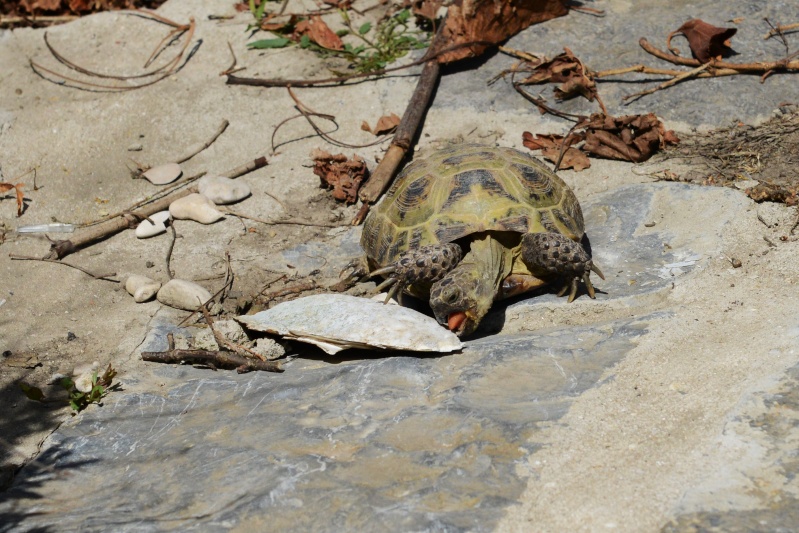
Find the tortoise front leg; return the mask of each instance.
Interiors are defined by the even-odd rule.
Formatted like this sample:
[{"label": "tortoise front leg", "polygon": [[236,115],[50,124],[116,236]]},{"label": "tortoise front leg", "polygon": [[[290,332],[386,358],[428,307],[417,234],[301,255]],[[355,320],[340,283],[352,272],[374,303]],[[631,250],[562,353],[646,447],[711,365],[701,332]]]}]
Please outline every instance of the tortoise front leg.
[{"label": "tortoise front leg", "polygon": [[528,267],[534,274],[538,273],[565,278],[566,284],[557,296],[562,296],[570,290],[568,302],[572,302],[576,297],[578,282],[581,278],[585,284],[589,296],[595,299],[595,291],[590,279],[590,271],[595,272],[601,279],[605,279],[599,268],[595,266],[582,245],[561,234],[555,233],[529,233],[522,236],[521,251],[522,258]]},{"label": "tortoise front leg", "polygon": [[377,288],[378,292],[391,286],[391,288],[385,301],[386,304],[395,293],[401,295],[406,286],[419,282],[427,282],[432,283],[442,278],[461,261],[463,254],[461,248],[456,243],[427,245],[404,253],[393,264],[370,273],[370,277],[380,275],[387,278]]}]

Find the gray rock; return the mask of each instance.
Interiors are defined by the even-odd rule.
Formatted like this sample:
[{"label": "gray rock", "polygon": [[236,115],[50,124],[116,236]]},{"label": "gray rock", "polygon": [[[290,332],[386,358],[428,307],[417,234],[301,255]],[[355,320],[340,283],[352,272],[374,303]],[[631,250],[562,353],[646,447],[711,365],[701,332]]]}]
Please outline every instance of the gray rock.
[{"label": "gray rock", "polygon": [[[284,365],[285,374],[252,373],[241,375],[168,365],[153,368],[157,375],[177,383],[166,391],[142,392],[142,388],[110,395],[102,406],[65,423],[47,440],[36,462],[22,469],[0,510],[11,532],[38,528],[103,529],[113,522],[115,531],[167,531],[189,515],[196,529],[256,528],[267,521],[271,530],[334,531],[492,531],[507,509],[515,505],[531,474],[522,466],[546,439],[545,427],[565,415],[573,399],[603,380],[612,379],[614,367],[653,323],[671,316],[678,310],[644,312],[651,293],[670,290],[673,280],[660,277],[663,267],[698,257],[681,275],[689,276],[720,248],[719,234],[727,221],[744,213],[748,201],[737,191],[667,183],[629,186],[583,204],[595,258],[607,275],[596,302],[582,299],[570,305],[599,305],[617,302],[631,313],[631,318],[525,331],[526,323],[546,306],[567,305],[551,293],[496,306],[489,316],[503,333],[468,340],[462,353],[437,357],[386,356],[373,351],[351,352],[345,360],[309,347]],[[157,324],[141,350],[164,350],[166,326]],[[703,226],[701,234],[675,214],[685,212],[684,204],[704,206],[695,223]],[[655,228],[644,225],[657,219]],[[82,497],[73,498],[78,486]]]}]

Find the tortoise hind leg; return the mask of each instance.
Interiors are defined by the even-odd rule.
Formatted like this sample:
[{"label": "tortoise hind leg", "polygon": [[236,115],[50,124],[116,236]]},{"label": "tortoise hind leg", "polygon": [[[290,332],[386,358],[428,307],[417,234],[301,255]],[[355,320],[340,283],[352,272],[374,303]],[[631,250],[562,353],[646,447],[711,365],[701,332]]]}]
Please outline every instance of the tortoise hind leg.
[{"label": "tortoise hind leg", "polygon": [[401,295],[403,290],[409,285],[419,282],[427,282],[432,283],[442,278],[462,260],[463,252],[458,244],[451,243],[447,244],[434,244],[407,251],[400,256],[394,264],[371,272],[369,277],[379,275],[386,278],[377,288],[378,292],[391,286],[391,288],[386,299],[386,303],[397,293]]},{"label": "tortoise hind leg", "polygon": [[569,290],[569,303],[576,298],[579,279],[583,281],[589,296],[595,299],[595,291],[590,279],[590,271],[594,272],[604,281],[604,276],[598,267],[594,264],[582,245],[559,233],[528,233],[522,238],[521,251],[522,258],[532,273],[540,273],[546,276],[557,276],[565,279],[566,283],[563,289],[557,295],[562,296]]}]

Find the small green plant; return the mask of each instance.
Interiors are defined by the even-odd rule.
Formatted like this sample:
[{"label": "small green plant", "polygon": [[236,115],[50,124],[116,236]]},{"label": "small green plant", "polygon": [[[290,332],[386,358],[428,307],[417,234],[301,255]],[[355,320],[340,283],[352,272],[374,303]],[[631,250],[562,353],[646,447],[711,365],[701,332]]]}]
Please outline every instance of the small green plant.
[{"label": "small green plant", "polygon": [[[113,384],[113,379],[118,373],[109,365],[101,376],[95,369],[88,380],[82,376],[74,380],[68,377],[64,377],[58,383],[68,394],[69,404],[76,414],[92,403],[100,404],[100,400],[110,391],[119,389],[119,384]],[[45,398],[43,391],[39,388],[19,381],[18,386],[29,399],[42,403],[51,403],[59,400]]]},{"label": "small green plant", "polygon": [[[270,29],[278,37],[251,42],[248,46],[257,49],[282,48],[293,45],[312,51],[324,58],[335,57],[347,60],[353,70],[363,73],[369,73],[383,69],[390,63],[406,55],[410,50],[426,48],[429,44],[431,33],[411,28],[409,24],[411,14],[408,9],[404,9],[378,23],[375,28],[369,21],[355,28],[346,10],[339,11],[346,29],[339,30],[336,34],[339,38],[349,36],[357,43],[344,42],[341,49],[328,48],[312,40],[307,33],[297,37],[293,30],[301,20],[296,20],[277,29]],[[257,22],[264,17],[263,6],[267,3],[264,1],[252,10]]]},{"label": "small green plant", "polygon": [[100,400],[107,394],[109,390],[114,390],[120,385],[116,384],[112,385],[113,379],[117,373],[110,364],[100,377],[96,370],[92,373],[90,386],[82,386],[80,390],[76,384],[71,378],[67,377],[61,379],[60,384],[69,394],[69,404],[75,412],[79,412],[86,408],[89,404],[94,403],[100,404]]}]

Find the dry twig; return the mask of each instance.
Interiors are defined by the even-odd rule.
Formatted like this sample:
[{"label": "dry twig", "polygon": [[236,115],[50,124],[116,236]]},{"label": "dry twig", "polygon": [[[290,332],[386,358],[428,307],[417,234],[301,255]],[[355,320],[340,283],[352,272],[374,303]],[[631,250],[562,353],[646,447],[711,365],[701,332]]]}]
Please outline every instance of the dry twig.
[{"label": "dry twig", "polygon": [[13,254],[9,254],[9,257],[13,260],[18,260],[37,261],[51,263],[60,264],[79,270],[95,279],[119,283],[120,280],[108,279],[116,275],[116,272],[100,274],[96,274],[82,267],[54,259],[33,257],[29,256],[22,256]]}]

